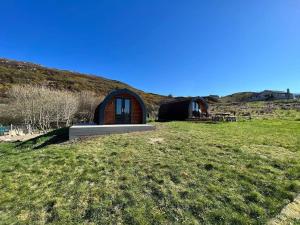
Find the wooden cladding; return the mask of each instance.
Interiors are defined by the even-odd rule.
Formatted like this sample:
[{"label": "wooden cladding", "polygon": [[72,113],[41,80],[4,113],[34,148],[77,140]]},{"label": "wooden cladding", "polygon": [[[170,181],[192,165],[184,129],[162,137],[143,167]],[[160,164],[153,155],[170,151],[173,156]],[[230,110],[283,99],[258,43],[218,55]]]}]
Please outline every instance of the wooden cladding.
[{"label": "wooden cladding", "polygon": [[144,103],[140,97],[135,93],[127,89],[117,89],[119,90],[112,91],[100,104],[96,109],[94,118],[94,122],[101,125],[104,124],[142,124],[146,123],[146,109]]},{"label": "wooden cladding", "polygon": [[121,95],[117,95],[110,99],[110,100],[107,104],[104,111],[104,124],[114,124],[116,123],[115,118],[115,110],[116,108],[115,103],[115,99],[117,98],[121,98],[130,99],[131,103],[131,111],[130,109],[131,123],[134,124],[138,124],[142,123],[142,119],[143,113],[140,104],[135,97],[129,94],[119,94]]}]

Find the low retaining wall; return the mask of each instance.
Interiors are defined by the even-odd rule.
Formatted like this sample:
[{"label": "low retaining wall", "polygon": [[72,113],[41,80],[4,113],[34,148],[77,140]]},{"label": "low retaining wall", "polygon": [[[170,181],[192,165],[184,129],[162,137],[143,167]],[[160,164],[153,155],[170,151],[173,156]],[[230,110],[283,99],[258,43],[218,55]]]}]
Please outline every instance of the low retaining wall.
[{"label": "low retaining wall", "polygon": [[90,136],[105,135],[110,134],[125,133],[134,132],[145,131],[154,130],[155,126],[147,124],[126,124],[122,125],[75,125],[70,127],[69,130],[69,140],[71,140],[77,138]]}]

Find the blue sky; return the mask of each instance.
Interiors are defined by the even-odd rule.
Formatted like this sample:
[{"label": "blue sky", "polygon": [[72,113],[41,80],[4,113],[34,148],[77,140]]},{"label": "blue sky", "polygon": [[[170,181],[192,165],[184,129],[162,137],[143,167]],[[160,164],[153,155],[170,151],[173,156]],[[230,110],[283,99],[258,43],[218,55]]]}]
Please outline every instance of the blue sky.
[{"label": "blue sky", "polygon": [[1,23],[0,34],[0,57],[29,61],[52,67],[99,75],[109,78],[122,81],[142,90],[161,94],[186,95],[192,96],[214,94],[224,95],[240,91],[257,91],[267,89],[284,90],[289,87],[292,92],[300,92],[300,0],[190,0],[186,1],[178,0],[84,0],[69,1],[65,0],[20,0],[0,1],[1,8],[0,19]]}]

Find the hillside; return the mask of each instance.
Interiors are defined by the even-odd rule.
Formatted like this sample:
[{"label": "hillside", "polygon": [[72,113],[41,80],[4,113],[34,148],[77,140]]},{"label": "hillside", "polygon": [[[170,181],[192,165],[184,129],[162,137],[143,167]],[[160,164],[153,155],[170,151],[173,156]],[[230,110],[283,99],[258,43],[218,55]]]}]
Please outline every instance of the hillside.
[{"label": "hillside", "polygon": [[255,92],[239,92],[237,93],[236,93],[222,97],[221,100],[223,102],[247,102],[250,98],[256,94]]},{"label": "hillside", "polygon": [[259,92],[240,92],[225,96],[220,98],[221,101],[226,103],[231,102],[246,102],[261,101],[265,101],[284,100],[291,100],[297,98],[297,94],[293,93],[290,93],[289,89],[285,90],[287,91],[270,90],[266,90]]},{"label": "hillside", "polygon": [[141,95],[150,110],[156,107],[159,103],[161,101],[168,97],[150,93],[146,93],[140,90],[134,88],[124,83],[114,80],[112,80],[101,77],[63,70],[54,69],[31,63],[11,60],[0,58],[0,103],[5,101],[7,90],[14,85],[21,84],[29,84],[42,85],[56,89],[64,89],[76,92],[87,90],[97,93],[100,96],[104,96],[113,89],[127,88],[136,92]]}]

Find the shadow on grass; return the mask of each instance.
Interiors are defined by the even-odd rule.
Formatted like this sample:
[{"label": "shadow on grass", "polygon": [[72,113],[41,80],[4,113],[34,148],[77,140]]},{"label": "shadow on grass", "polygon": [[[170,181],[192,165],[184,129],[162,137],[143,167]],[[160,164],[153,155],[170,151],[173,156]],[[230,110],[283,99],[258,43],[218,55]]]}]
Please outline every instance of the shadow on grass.
[{"label": "shadow on grass", "polygon": [[51,131],[47,133],[34,138],[23,142],[17,145],[17,147],[24,148],[40,149],[53,144],[59,144],[68,141],[68,136],[69,128],[62,128]]},{"label": "shadow on grass", "polygon": [[219,124],[223,122],[227,122],[225,121],[220,121],[204,120],[155,120],[155,122],[165,123],[174,122],[185,122],[196,123],[211,124]]}]

